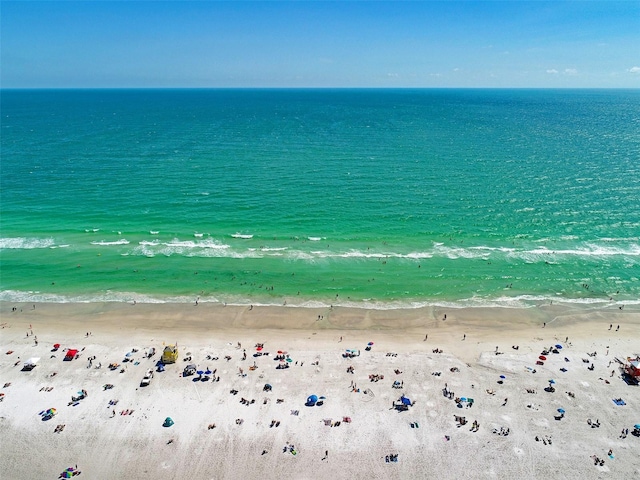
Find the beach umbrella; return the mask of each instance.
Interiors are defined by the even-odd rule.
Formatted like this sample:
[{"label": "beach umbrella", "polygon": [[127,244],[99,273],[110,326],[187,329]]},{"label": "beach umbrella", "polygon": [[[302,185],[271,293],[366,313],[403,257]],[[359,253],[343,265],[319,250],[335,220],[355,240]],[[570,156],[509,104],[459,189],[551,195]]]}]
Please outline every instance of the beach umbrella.
[{"label": "beach umbrella", "polygon": [[208,369],[204,372],[206,375],[211,375],[212,373],[212,371]]},{"label": "beach umbrella", "polygon": [[131,352],[127,352],[125,356],[128,357],[130,357],[132,355]]},{"label": "beach umbrella", "polygon": [[555,380],[551,379],[549,381],[550,384],[555,384],[556,383]]},{"label": "beach umbrella", "polygon": [[506,376],[502,375],[500,375],[501,380],[502,379],[506,379]]},{"label": "beach umbrella", "polygon": [[291,362],[294,361],[290,358],[287,358],[286,360],[287,362]]},{"label": "beach umbrella", "polygon": [[326,399],[326,397],[324,396],[320,396],[319,399],[322,400]]},{"label": "beach umbrella", "polygon": [[640,424],[635,424],[634,427],[634,429],[640,429]]},{"label": "beach umbrella", "polygon": [[315,395],[310,395],[307,399],[307,403],[316,403],[318,401],[318,397]]},{"label": "beach umbrella", "polygon": [[58,343],[57,343],[52,346],[54,347],[52,348],[59,349],[61,345]]},{"label": "beach umbrella", "polygon": [[262,351],[263,347],[257,347],[256,350],[258,351]]},{"label": "beach umbrella", "polygon": [[368,346],[370,346],[374,345],[374,342],[368,342]]},{"label": "beach umbrella", "polygon": [[403,395],[400,399],[403,405],[407,405],[407,406],[411,405],[411,400],[408,398],[404,396]]},{"label": "beach umbrella", "polygon": [[278,354],[282,354],[285,353],[281,350],[278,350],[277,352]]},{"label": "beach umbrella", "polygon": [[538,357],[540,358],[539,359],[544,361],[548,359],[544,356],[542,355]]},{"label": "beach umbrella", "polygon": [[562,345],[558,344],[557,344],[554,346],[558,349],[562,349],[563,348]]},{"label": "beach umbrella", "polygon": [[199,375],[203,375],[204,373],[204,371],[200,370],[199,369],[196,373]]},{"label": "beach umbrella", "polygon": [[562,414],[566,413],[565,412],[565,410],[561,408],[558,408],[557,411]]}]

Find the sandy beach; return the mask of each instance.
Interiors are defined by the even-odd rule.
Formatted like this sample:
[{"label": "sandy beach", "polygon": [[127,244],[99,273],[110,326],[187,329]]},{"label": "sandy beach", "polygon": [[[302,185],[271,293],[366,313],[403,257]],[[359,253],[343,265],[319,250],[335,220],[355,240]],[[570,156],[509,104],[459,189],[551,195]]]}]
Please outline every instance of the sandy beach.
[{"label": "sandy beach", "polygon": [[[1,304],[0,357],[0,447],[3,476],[18,479],[54,479],[71,467],[90,479],[125,478],[148,479],[294,478],[635,478],[640,477],[639,438],[630,433],[640,421],[640,389],[623,381],[619,362],[640,354],[640,311],[631,309],[554,306],[525,309],[450,309],[376,310],[230,306],[215,304],[6,304]],[[179,359],[159,372],[156,365],[166,345],[178,345]],[[211,374],[182,376],[188,363]],[[35,369],[23,370],[25,360],[39,358]],[[148,369],[154,372],[148,387],[140,384]],[[76,359],[64,361],[67,349],[78,349]],[[305,405],[312,394],[321,405]],[[46,421],[46,412],[53,407],[56,414]],[[83,389],[87,397],[72,401]],[[175,423],[163,426],[168,416]]]}]

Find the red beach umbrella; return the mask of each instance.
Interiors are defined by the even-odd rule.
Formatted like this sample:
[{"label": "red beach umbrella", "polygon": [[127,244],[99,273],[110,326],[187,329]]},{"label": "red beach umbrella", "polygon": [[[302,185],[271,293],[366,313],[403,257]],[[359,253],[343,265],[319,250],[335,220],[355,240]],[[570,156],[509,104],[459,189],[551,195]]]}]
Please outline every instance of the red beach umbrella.
[{"label": "red beach umbrella", "polygon": [[264,348],[262,347],[257,347],[256,350],[258,351],[260,351]]},{"label": "red beach umbrella", "polygon": [[548,359],[546,357],[541,355],[540,357],[539,355],[539,359],[545,361]]}]

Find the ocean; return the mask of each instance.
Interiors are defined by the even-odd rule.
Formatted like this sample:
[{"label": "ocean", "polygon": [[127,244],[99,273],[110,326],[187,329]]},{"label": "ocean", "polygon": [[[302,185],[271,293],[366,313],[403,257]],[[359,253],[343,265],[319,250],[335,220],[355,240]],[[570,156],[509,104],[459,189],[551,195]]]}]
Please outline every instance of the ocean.
[{"label": "ocean", "polygon": [[0,297],[1,301],[51,301],[224,302],[233,304],[346,305],[373,308],[394,308],[430,305],[465,306],[532,306],[548,303],[617,304],[640,303],[640,90],[412,90],[326,89],[10,90],[1,90]]}]

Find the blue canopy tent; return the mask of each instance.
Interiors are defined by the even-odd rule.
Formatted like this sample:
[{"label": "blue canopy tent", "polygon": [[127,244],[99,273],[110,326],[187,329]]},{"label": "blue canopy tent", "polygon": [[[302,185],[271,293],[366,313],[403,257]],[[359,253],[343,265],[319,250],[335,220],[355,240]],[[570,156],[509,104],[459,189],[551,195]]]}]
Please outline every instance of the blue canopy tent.
[{"label": "blue canopy tent", "polygon": [[310,395],[307,399],[306,403],[304,404],[307,406],[313,406],[318,402],[318,398],[317,395]]}]

